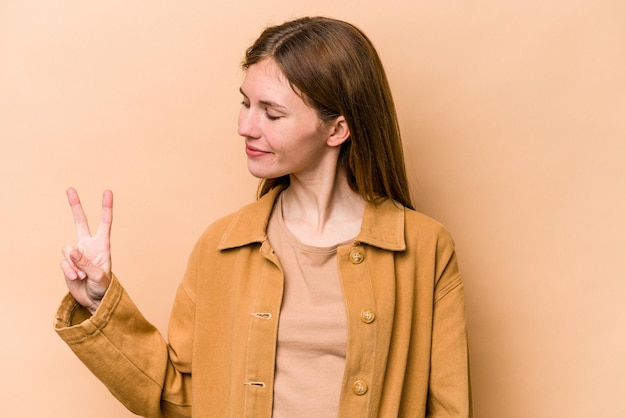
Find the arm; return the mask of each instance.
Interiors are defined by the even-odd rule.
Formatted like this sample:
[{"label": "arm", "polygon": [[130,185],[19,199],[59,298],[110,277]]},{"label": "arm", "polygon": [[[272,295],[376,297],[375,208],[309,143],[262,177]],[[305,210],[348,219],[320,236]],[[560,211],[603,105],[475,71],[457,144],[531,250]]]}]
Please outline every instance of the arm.
[{"label": "arm", "polygon": [[87,366],[130,411],[149,417],[191,417],[191,339],[187,336],[193,334],[195,303],[181,284],[177,294],[172,314],[170,327],[177,330],[170,338],[170,345],[166,343],[157,329],[143,317],[118,281],[110,272],[109,240],[112,206],[112,194],[106,191],[103,198],[103,212],[100,226],[96,235],[90,235],[86,219],[75,190],[69,188],[68,197],[77,227],[79,237],[78,246],[63,248],[65,257],[61,264],[70,293],[64,299],[57,313],[54,326],[56,331]]},{"label": "arm", "polygon": [[427,417],[472,417],[472,410],[466,325],[464,291],[451,238],[446,234],[445,239],[441,239],[438,244],[437,259],[438,264],[434,300],[433,328],[431,362],[431,370],[427,410]]},{"label": "arm", "polygon": [[[113,277],[109,287],[96,313],[91,317],[88,311],[80,306],[70,294],[65,297],[55,319],[55,330],[79,358],[129,410],[142,416],[158,418],[191,416],[191,363],[187,354],[191,352],[191,348],[172,338],[168,346],[158,330],[143,317],[117,279]],[[184,291],[178,290],[172,320],[181,325],[192,315],[196,308],[189,301]],[[186,326],[187,333],[193,331]],[[86,317],[82,322],[75,323]]]}]

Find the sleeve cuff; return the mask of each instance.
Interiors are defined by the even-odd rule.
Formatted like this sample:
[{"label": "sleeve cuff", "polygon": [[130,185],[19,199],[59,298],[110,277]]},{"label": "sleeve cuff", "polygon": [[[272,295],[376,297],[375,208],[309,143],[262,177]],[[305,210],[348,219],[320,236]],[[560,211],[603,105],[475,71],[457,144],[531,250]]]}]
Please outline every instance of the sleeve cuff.
[{"label": "sleeve cuff", "polygon": [[54,321],[54,329],[68,344],[82,340],[105,326],[108,322],[112,314],[120,300],[123,292],[123,289],[117,278],[113,275],[111,282],[97,310],[93,315],[76,301],[70,293],[64,297],[57,311]]}]

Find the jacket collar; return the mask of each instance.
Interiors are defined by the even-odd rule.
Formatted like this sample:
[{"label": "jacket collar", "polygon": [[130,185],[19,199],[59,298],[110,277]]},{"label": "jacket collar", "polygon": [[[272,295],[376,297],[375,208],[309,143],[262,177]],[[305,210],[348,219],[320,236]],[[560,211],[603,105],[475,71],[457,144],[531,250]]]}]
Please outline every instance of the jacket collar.
[{"label": "jacket collar", "polygon": [[[406,249],[404,234],[404,225],[405,209],[402,205],[388,199],[378,204],[368,203],[366,205],[360,232],[355,239],[355,244],[364,243],[391,251],[402,251]],[[235,215],[218,245],[218,250],[223,250],[248,245],[254,243],[261,243],[267,240],[266,230],[273,207],[276,200],[283,188],[277,186],[255,202],[241,208]]]}]

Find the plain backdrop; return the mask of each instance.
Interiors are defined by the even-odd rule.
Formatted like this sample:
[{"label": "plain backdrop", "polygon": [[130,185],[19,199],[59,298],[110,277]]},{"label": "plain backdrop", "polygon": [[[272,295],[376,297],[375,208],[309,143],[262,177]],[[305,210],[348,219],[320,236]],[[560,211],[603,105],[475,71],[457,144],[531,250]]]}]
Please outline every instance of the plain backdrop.
[{"label": "plain backdrop", "polygon": [[345,19],[362,28],[375,43],[385,64],[398,108],[412,190],[419,210],[443,222],[454,236],[466,287],[475,411],[478,418],[626,417],[626,353],[624,261],[626,254],[626,3],[621,0],[434,1],[326,0],[300,4],[287,0],[213,2],[0,0],[0,369],[0,415],[13,418],[52,417],[131,417],[53,332],[52,318],[66,290],[58,265],[62,246],[75,241],[74,227],[64,192],[69,185],[77,187],[94,228],[99,217],[101,193],[106,187],[114,190],[113,269],[146,316],[165,332],[174,293],[194,241],[210,222],[255,199],[256,181],[246,170],[243,142],[235,133],[242,73],[239,67],[244,51],[266,25],[305,15],[325,15]]}]

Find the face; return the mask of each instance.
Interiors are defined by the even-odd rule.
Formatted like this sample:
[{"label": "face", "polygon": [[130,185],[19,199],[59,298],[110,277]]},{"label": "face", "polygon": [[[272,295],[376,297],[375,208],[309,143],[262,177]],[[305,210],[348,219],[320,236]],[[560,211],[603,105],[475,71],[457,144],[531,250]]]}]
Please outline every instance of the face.
[{"label": "face", "polygon": [[288,174],[314,176],[320,175],[330,166],[336,166],[339,146],[332,146],[330,139],[334,131],[332,124],[326,124],[321,121],[316,110],[306,104],[300,96],[296,94],[273,59],[269,58],[261,61],[249,67],[240,89],[243,99],[238,121],[238,132],[245,140],[248,168],[252,175],[259,178],[276,178]]}]

